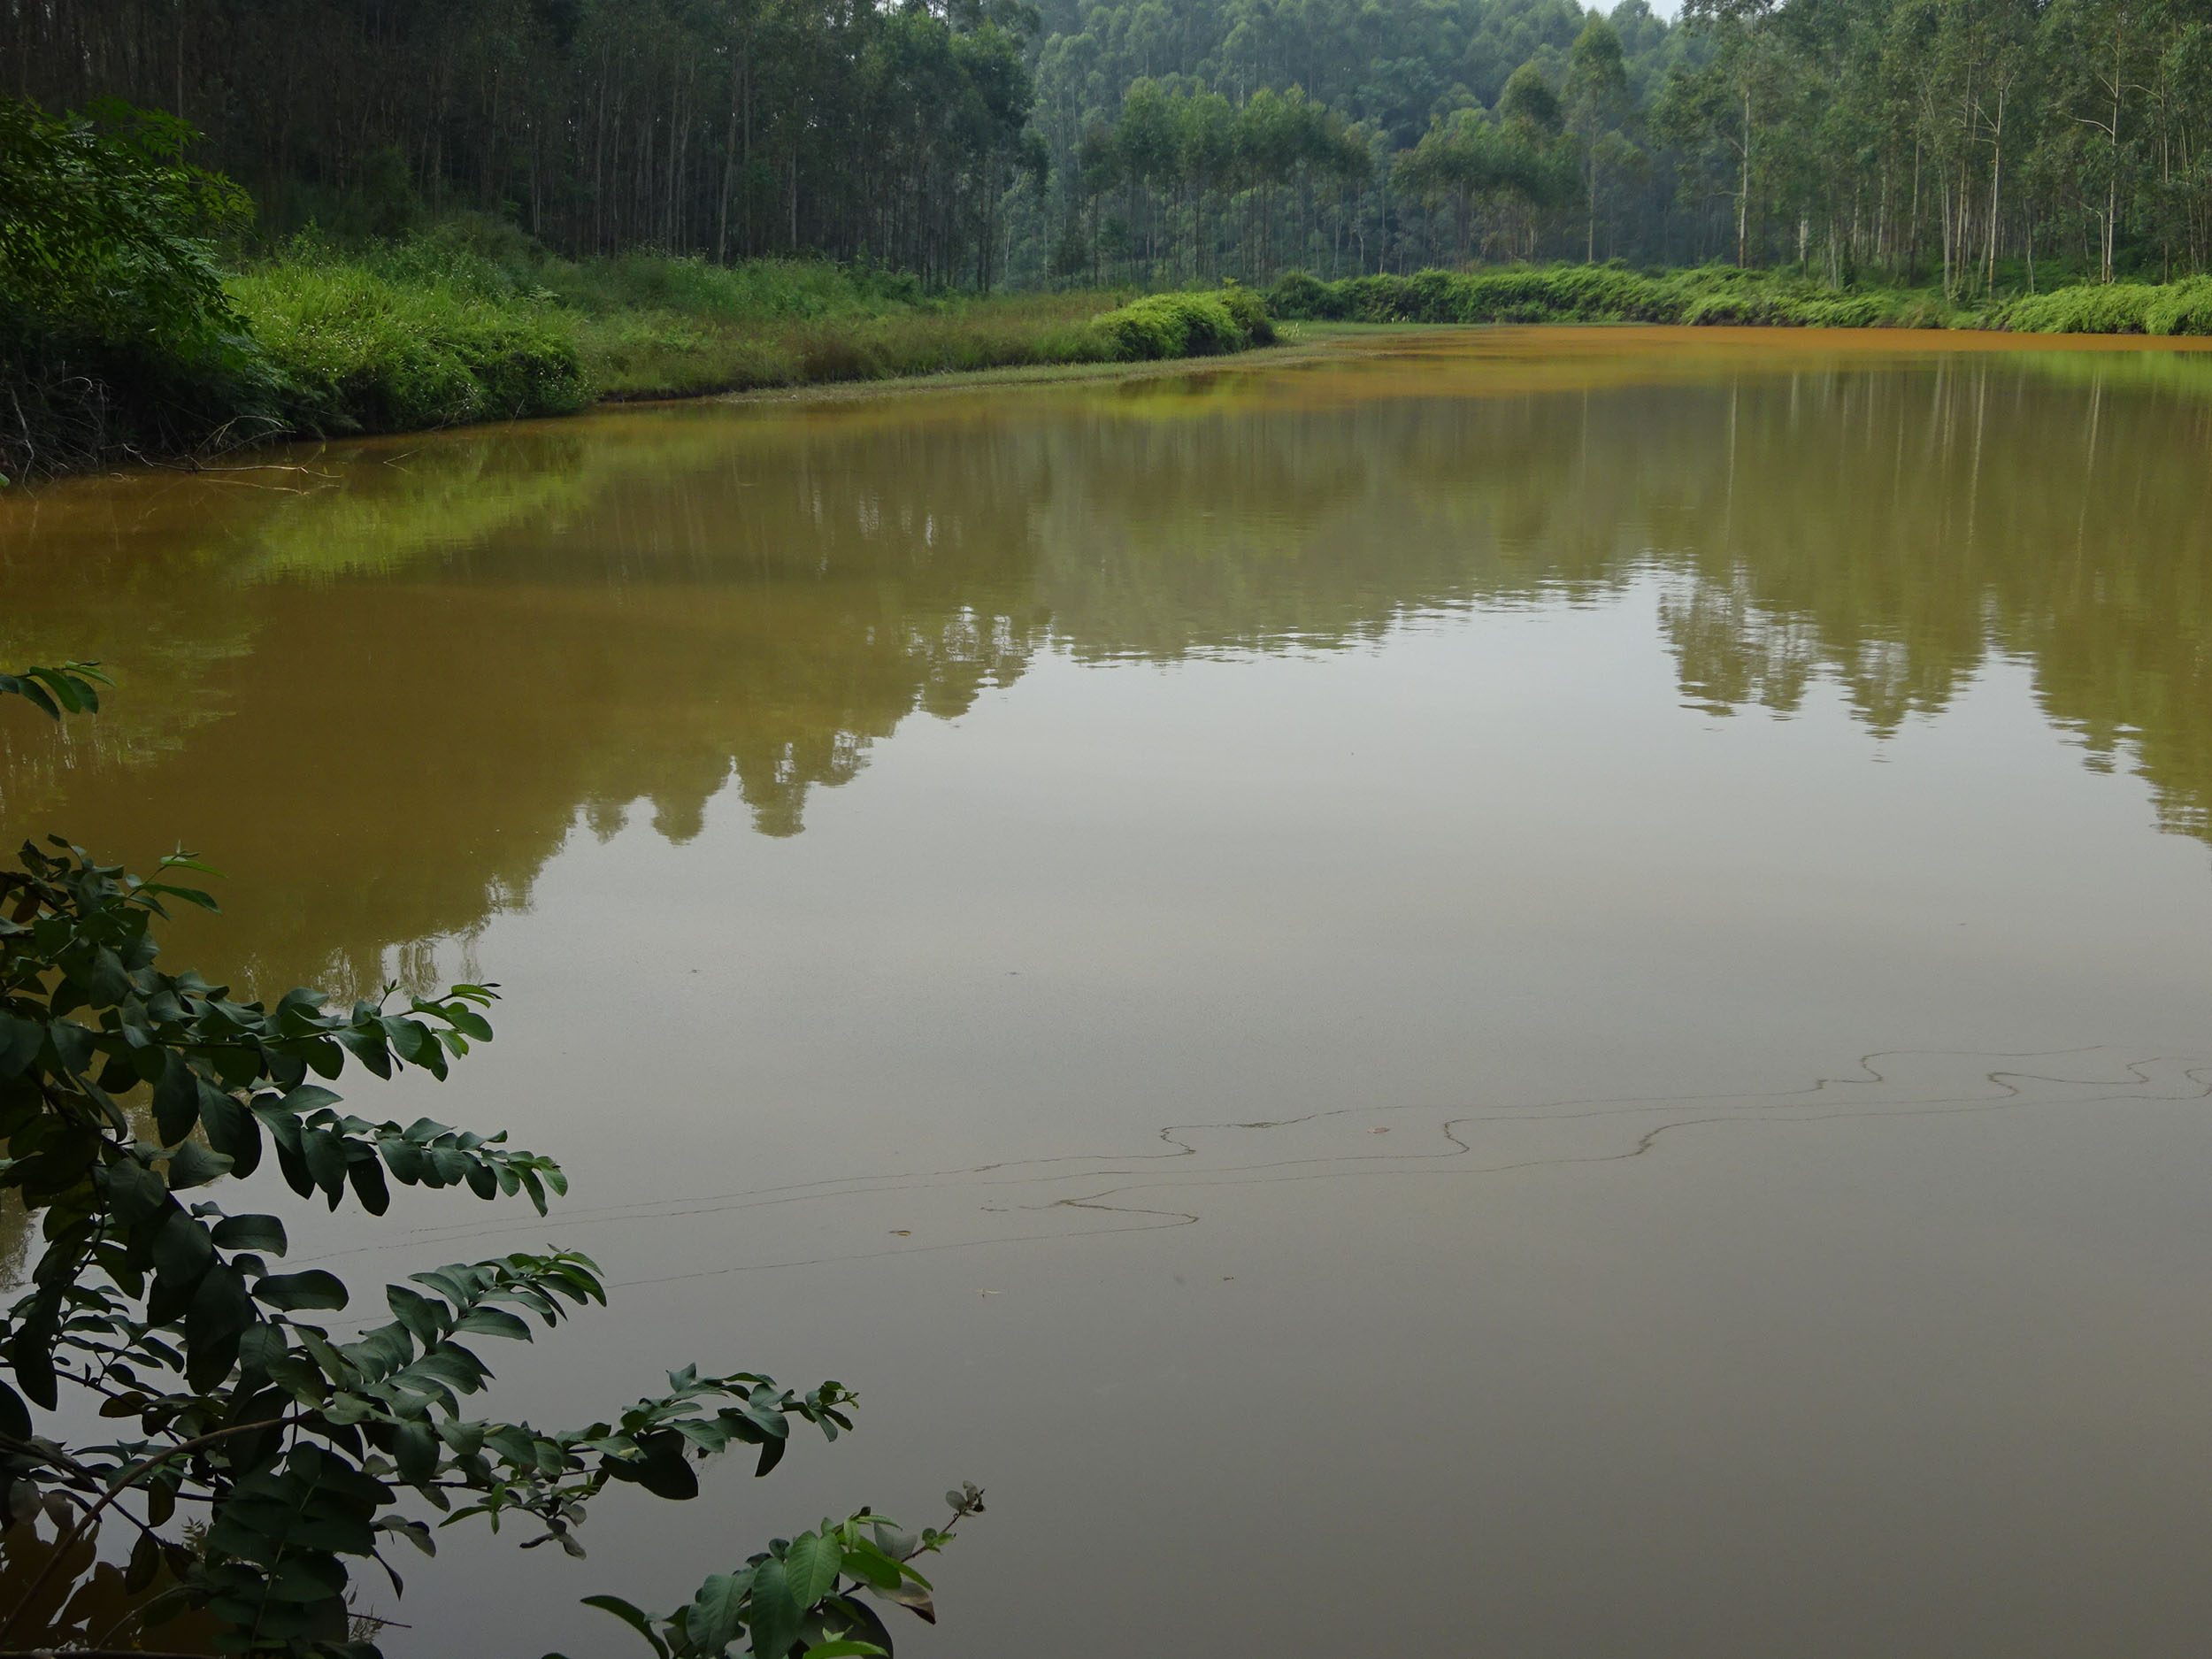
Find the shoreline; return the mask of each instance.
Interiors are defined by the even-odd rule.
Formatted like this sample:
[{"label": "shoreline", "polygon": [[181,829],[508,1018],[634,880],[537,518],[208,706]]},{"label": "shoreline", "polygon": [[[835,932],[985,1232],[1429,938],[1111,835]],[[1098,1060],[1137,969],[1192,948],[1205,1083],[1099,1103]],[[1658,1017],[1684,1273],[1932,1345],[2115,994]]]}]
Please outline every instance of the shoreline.
[{"label": "shoreline", "polygon": [[1476,336],[1495,339],[1510,356],[1541,337],[1563,357],[1601,357],[1685,344],[1747,349],[1747,356],[1775,349],[1869,357],[2008,354],[2196,356],[2212,353],[2212,336],[2125,334],[2038,334],[1965,329],[1573,321],[1530,323],[1305,321],[1279,324],[1277,341],[1230,352],[1137,361],[1032,364],[726,391],[605,396],[570,411],[365,434],[278,435],[211,457],[148,457],[129,464],[95,465],[20,483],[0,494],[0,502],[32,499],[71,480],[167,475],[187,477],[256,467],[287,453],[319,455],[334,449],[378,448],[444,434],[561,426],[594,416],[722,406],[795,408],[997,388],[1132,383],[1217,373],[1225,370],[1294,368],[1393,340]]},{"label": "shoreline", "polygon": [[[1293,324],[1280,329],[1278,342],[1231,353],[1125,363],[1074,361],[1063,364],[1022,365],[856,380],[831,380],[793,386],[662,397],[624,397],[602,400],[594,409],[602,411],[709,402],[746,405],[837,402],[889,396],[966,390],[1009,386],[1116,382],[1168,378],[1260,363],[1275,367],[1318,359],[1327,342],[1309,340],[1294,332],[1313,326]],[[1381,325],[1359,330],[1367,334],[1419,332],[1434,325]]]}]

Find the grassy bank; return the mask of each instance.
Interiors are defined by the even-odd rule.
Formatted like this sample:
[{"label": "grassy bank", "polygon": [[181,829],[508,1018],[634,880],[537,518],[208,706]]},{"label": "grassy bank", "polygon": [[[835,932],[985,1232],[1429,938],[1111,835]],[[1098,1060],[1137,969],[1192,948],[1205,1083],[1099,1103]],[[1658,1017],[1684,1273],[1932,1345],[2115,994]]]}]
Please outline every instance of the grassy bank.
[{"label": "grassy bank", "polygon": [[1838,290],[1792,273],[1709,267],[1652,273],[1613,265],[1556,265],[1452,273],[1433,270],[1406,276],[1373,276],[1325,282],[1297,273],[1279,280],[1266,295],[1270,310],[1279,319],[1386,323],[1517,324],[1621,322],[1678,325],[1997,329],[2034,333],[2212,334],[2212,278],[2167,285],[2076,286],[1972,306],[1955,305],[1936,290],[1863,288]]},{"label": "grassy bank", "polygon": [[407,242],[345,250],[303,240],[225,277],[221,288],[235,323],[222,349],[164,355],[157,342],[128,352],[57,338],[14,388],[20,422],[0,421],[0,473],[31,477],[119,459],[186,456],[273,436],[396,432],[571,412],[592,403],[1033,365],[1128,363],[1241,350],[1275,339],[1268,313],[1258,297],[1240,288],[1141,296],[1110,291],[981,296],[926,294],[908,276],[807,262],[765,262],[731,267],[642,253],[580,263],[557,258],[498,224],[462,222]]},{"label": "grassy bank", "polygon": [[1594,323],[2001,329],[2034,333],[2212,334],[2212,277],[2165,285],[2075,286],[1962,308],[1932,289],[1835,288],[1789,273],[1714,267],[1649,273],[1617,265],[1525,266],[1324,281],[1294,273],[1261,296],[1239,288],[1146,296],[1109,290],[977,296],[925,293],[909,276],[817,263],[765,262],[732,267],[642,253],[581,262],[557,258],[498,222],[462,220],[404,242],[346,250],[303,240],[224,277],[227,330],[184,351],[147,328],[94,340],[19,326],[16,362],[1,367],[0,474],[33,477],[119,459],[193,457],[277,435],[397,432],[570,412],[603,400],[646,399],[1013,368],[1142,362],[1238,351],[1274,340],[1271,319],[1389,324]]},{"label": "grassy bank", "polygon": [[513,234],[465,226],[409,242],[344,254],[303,243],[227,282],[232,301],[296,398],[296,423],[319,431],[393,431],[571,411],[592,401],[646,399],[1034,365],[1125,362],[1240,350],[1274,339],[1264,305],[1242,290],[1134,297],[1109,291],[999,296],[927,295],[907,275],[803,262],[761,262],[732,267],[641,253],[578,263],[549,257]]}]

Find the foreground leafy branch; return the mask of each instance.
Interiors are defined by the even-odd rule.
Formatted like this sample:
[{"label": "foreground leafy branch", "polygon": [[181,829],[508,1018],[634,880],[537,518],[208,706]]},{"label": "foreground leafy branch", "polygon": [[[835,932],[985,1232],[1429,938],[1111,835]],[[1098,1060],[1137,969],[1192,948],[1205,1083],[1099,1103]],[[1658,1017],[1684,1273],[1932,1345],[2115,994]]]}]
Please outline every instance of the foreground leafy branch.
[{"label": "foreground leafy branch", "polygon": [[[48,1515],[61,1530],[45,1568],[0,1616],[0,1652],[21,1650],[50,1581],[111,1524],[134,1532],[126,1578],[149,1626],[188,1607],[212,1617],[223,1652],[374,1658],[373,1644],[349,1634],[352,1562],[374,1561],[403,1592],[386,1550],[399,1541],[434,1554],[434,1532],[420,1512],[530,1524],[524,1548],[553,1542],[574,1556],[588,1504],[612,1482],[677,1501],[697,1494],[696,1462],[744,1445],[764,1476],[784,1455],[795,1423],[837,1438],[854,1396],[833,1380],[799,1393],[754,1371],[703,1376],[689,1366],[612,1419],[561,1431],[464,1414],[492,1379],[479,1339],[526,1340],[606,1296],[595,1263],[571,1250],[445,1265],[383,1289],[390,1320],[343,1340],[310,1316],[347,1309],[349,1287],[328,1271],[277,1271],[289,1240],[278,1217],[232,1211],[198,1194],[219,1179],[252,1178],[268,1156],[294,1193],[384,1213],[391,1183],[528,1199],[541,1215],[567,1181],[550,1158],[423,1118],[406,1126],[350,1115],[327,1084],[351,1065],[383,1079],[412,1067],[439,1077],[490,1033],[494,986],[457,985],[441,997],[361,1001],[341,1011],[304,988],[265,1007],[192,974],[161,971],[152,929],[174,903],[215,909],[209,895],[172,878],[204,866],[179,853],[145,881],[54,837],[0,875],[0,1180],[37,1219],[43,1246],[0,1326],[0,1520]],[[663,1617],[598,1596],[666,1659],[725,1655],[741,1640],[757,1659],[888,1654],[891,1636],[859,1591],[933,1618],[926,1582],[910,1560],[942,1547],[952,1528],[910,1536],[867,1511],[756,1554],[741,1571],[710,1577],[691,1605]],[[96,664],[0,674],[0,687],[53,714],[97,710]],[[101,1444],[67,1443],[34,1417],[62,1409],[67,1390],[127,1428]],[[955,1523],[982,1506],[971,1486],[949,1494]]]}]

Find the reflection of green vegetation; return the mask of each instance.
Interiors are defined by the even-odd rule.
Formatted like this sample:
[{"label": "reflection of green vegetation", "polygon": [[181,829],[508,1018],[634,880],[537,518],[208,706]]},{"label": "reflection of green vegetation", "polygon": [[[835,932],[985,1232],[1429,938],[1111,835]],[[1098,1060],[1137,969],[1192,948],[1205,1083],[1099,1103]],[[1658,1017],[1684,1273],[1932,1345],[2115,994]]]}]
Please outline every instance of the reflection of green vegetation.
[{"label": "reflection of green vegetation", "polygon": [[257,626],[253,612],[207,581],[196,560],[176,554],[140,557],[140,539],[173,545],[221,521],[197,491],[188,520],[173,518],[177,499],[155,488],[130,503],[53,492],[12,502],[0,523],[0,662],[53,662],[75,657],[119,665],[119,675],[148,695],[127,698],[105,718],[58,731],[27,706],[0,703],[0,813],[12,826],[57,827],[50,814],[73,786],[73,775],[134,764],[177,749],[194,730],[220,718],[224,695],[213,682],[220,664],[250,652]]},{"label": "reflection of green vegetation", "polygon": [[0,1608],[27,1604],[25,1627],[57,1647],[117,1650],[124,1640],[135,1647],[150,1639],[170,1652],[215,1653],[216,1623],[203,1611],[189,1611],[165,1622],[157,1632],[141,1630],[142,1611],[157,1597],[173,1594],[178,1582],[165,1563],[155,1567],[152,1578],[143,1584],[131,1583],[122,1563],[99,1561],[97,1545],[91,1537],[73,1537],[65,1543],[43,1537],[35,1521],[0,1529]]},{"label": "reflection of green vegetation", "polygon": [[[176,878],[213,872],[181,852],[159,860],[155,881],[27,842],[0,881],[8,909],[0,940],[0,1195],[39,1220],[45,1247],[8,1310],[0,1409],[0,1531],[45,1514],[60,1528],[54,1544],[11,1537],[0,1555],[0,1635],[99,1659],[133,1624],[142,1632],[190,1609],[218,1650],[311,1659],[380,1659],[351,1612],[353,1575],[390,1531],[428,1539],[397,1486],[462,1519],[526,1516],[565,1542],[612,1480],[676,1501],[700,1492],[691,1459],[746,1446],[764,1476],[781,1460],[794,1423],[849,1431],[854,1394],[833,1381],[800,1394],[757,1372],[669,1371],[669,1390],[579,1431],[461,1415],[492,1377],[474,1339],[531,1336],[517,1308],[551,1327],[607,1294],[595,1262],[567,1250],[442,1265],[386,1290],[396,1319],[338,1348],[327,1326],[296,1316],[346,1310],[354,1293],[328,1270],[272,1273],[291,1240],[278,1216],[227,1210],[194,1190],[280,1174],[295,1194],[385,1213],[391,1185],[529,1197],[541,1218],[568,1182],[553,1159],[420,1118],[411,1126],[339,1114],[328,1081],[354,1063],[375,1079],[413,1070],[437,1079],[494,1033],[483,1016],[497,992],[473,983],[396,1004],[389,987],[341,1011],[321,990],[296,987],[271,1006],[234,1001],[197,972],[161,969],[156,931],[184,906],[213,912],[215,900]],[[741,1635],[760,1659],[894,1649],[880,1617],[844,1597],[866,1587],[927,1614],[927,1580],[905,1563],[943,1548],[953,1526],[910,1537],[864,1508],[844,1525],[791,1539],[787,1555],[755,1555],[741,1575],[716,1575],[687,1608],[652,1621],[618,1598],[587,1597],[644,1632],[658,1654],[720,1659]],[[73,661],[0,673],[0,693],[60,718],[97,712],[105,674]],[[128,1567],[98,1562],[98,1544],[128,1525]],[[984,1507],[971,1482],[949,1497],[954,1526]],[[136,1419],[110,1440],[99,1418]]]},{"label": "reflection of green vegetation", "polygon": [[[552,518],[588,503],[603,486],[607,467],[622,460],[621,451],[578,441],[526,439],[521,465],[505,458],[511,440],[497,431],[473,443],[388,446],[364,450],[345,471],[343,488],[326,488],[308,510],[271,513],[254,529],[248,557],[225,547],[218,557],[224,576],[231,580],[255,581],[278,577],[323,578],[393,573],[451,549],[465,548],[519,523]],[[695,450],[695,463],[708,458],[710,437]],[[337,475],[319,466],[317,472],[334,482]]]},{"label": "reflection of green vegetation", "polygon": [[[813,791],[854,778],[873,744],[917,711],[957,715],[987,686],[1010,683],[1047,641],[1079,657],[1175,658],[1356,642],[1420,610],[1599,598],[1652,572],[1686,695],[1705,706],[1794,708],[1824,679],[1878,732],[1946,704],[1995,652],[2029,662],[2049,718],[2151,780],[2167,826],[2212,838],[2212,687],[2200,657],[2212,619],[2212,531],[2200,514],[2200,458],[2212,445],[2212,358],[2005,351],[1903,358],[1863,349],[1762,357],[1728,341],[1669,378],[1662,357],[1516,357],[1505,335],[1456,349],[1436,338],[1344,365],[1221,371],[1185,380],[777,409],[676,408],[380,447],[325,460],[337,484],[299,495],[148,480],[70,488],[0,523],[0,603],[12,653],[104,657],[142,703],[228,711],[206,723],[130,733],[88,757],[21,721],[6,728],[5,782],[101,845],[150,855],[141,799],[173,803],[158,830],[262,878],[226,933],[250,938],[256,979],[426,978],[420,941],[467,936],[491,910],[518,902],[567,835],[611,830],[636,803],[674,840],[696,833],[709,801],[733,781],[764,833],[796,833]],[[457,699],[485,738],[463,757],[434,736]],[[342,763],[301,776],[292,762],[340,728]],[[147,619],[138,638],[94,626],[123,615]]]},{"label": "reflection of green vegetation", "polygon": [[2024,371],[2055,383],[2112,392],[2139,389],[2164,391],[2195,399],[2212,399],[2212,353],[2196,350],[2143,349],[2089,353],[2078,351],[2023,352],[2014,358]]}]

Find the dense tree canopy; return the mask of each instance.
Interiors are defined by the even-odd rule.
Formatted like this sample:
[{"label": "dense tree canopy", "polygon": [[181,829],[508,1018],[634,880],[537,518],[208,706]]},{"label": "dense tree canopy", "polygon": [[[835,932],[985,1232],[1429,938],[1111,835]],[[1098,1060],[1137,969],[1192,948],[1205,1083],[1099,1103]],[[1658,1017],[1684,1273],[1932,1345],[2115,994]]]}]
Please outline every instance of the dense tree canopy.
[{"label": "dense tree canopy", "polygon": [[[1056,212],[1051,268],[1071,273],[1088,259],[1147,275],[1175,238],[1154,225],[1164,201],[1230,230],[1233,268],[1260,275],[1294,265],[1335,275],[1482,257],[1568,257],[1801,265],[1841,284],[1863,274],[1940,282],[1954,295],[2032,286],[2058,267],[2094,279],[2202,272],[2212,260],[2212,4],[2182,0],[1696,0],[1677,25],[1628,0],[1604,17],[1565,1],[1143,0],[1138,4],[1048,7],[1038,58],[1036,127],[1051,149]],[[1333,142],[1285,153],[1241,139],[1254,105],[1282,88]],[[1198,132],[1233,131],[1242,172],[1214,167]],[[1177,159],[1137,137],[1163,127],[1187,134]],[[1207,193],[1263,196],[1243,219]],[[1257,211],[1258,242],[1237,232]]]},{"label": "dense tree canopy", "polygon": [[982,0],[852,5],[841,0],[288,0],[280,7],[219,0],[4,0],[0,43],[20,91],[58,111],[111,94],[174,111],[209,134],[197,160],[236,176],[263,202],[267,226],[388,234],[422,212],[464,207],[501,213],[572,253],[647,245],[723,259],[802,250],[887,263],[949,283],[1261,279],[1299,266],[1333,275],[1485,258],[1567,257],[1796,265],[1844,284],[1862,275],[1940,282],[1955,295],[2048,284],[2055,275],[2189,274],[2212,263],[2212,0],[1694,0],[1679,24],[1626,0],[1602,17],[1568,0]]},{"label": "dense tree canopy", "polygon": [[205,131],[201,160],[244,183],[279,227],[314,219],[337,232],[395,234],[424,211],[465,208],[510,214],[531,232],[574,252],[647,245],[730,258],[802,249],[892,263],[949,282],[990,280],[995,215],[1026,161],[1032,81],[1023,52],[1034,17],[1013,0],[958,5],[948,12],[782,0],[291,0],[277,6],[194,0],[154,8],[129,0],[12,0],[0,15],[0,60],[17,65],[21,90],[56,108],[111,95],[170,109]]}]

